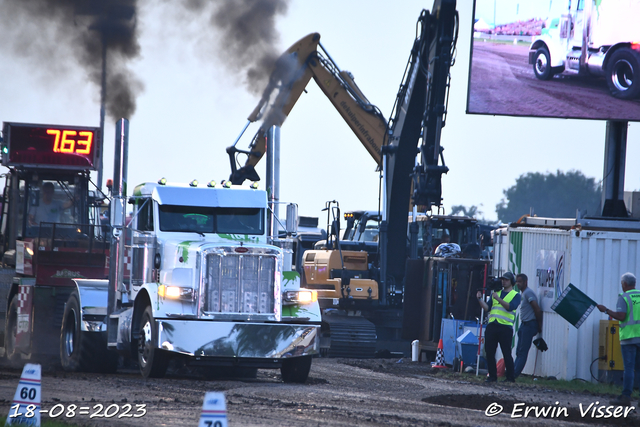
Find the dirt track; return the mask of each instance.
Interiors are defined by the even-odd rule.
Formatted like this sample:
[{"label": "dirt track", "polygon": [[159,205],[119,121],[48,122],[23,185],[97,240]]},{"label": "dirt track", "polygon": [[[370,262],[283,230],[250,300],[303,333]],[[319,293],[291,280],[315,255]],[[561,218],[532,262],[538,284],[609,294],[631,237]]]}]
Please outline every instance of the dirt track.
[{"label": "dirt track", "polygon": [[[136,413],[136,405],[145,405],[146,414],[139,418],[92,418],[88,415],[79,415],[65,420],[80,425],[105,426],[196,426],[205,391],[220,391],[225,393],[229,426],[411,426],[424,425],[447,426],[519,426],[640,425],[640,417],[632,412],[628,418],[593,418],[591,411],[581,418],[579,411],[580,404],[585,408],[593,402],[607,403],[611,396],[563,393],[520,384],[487,385],[470,380],[470,374],[436,374],[427,364],[394,359],[315,359],[308,382],[302,385],[283,384],[276,370],[260,370],[256,379],[241,380],[219,379],[206,381],[192,374],[174,375],[160,380],[143,380],[136,371],[122,371],[113,375],[89,374],[69,374],[61,372],[45,372],[42,381],[43,409],[49,410],[55,405],[67,408],[72,404],[92,408],[96,405],[123,409],[126,404],[132,405],[131,415]],[[0,414],[8,414],[21,371],[5,369],[0,376]],[[535,417],[531,411],[527,418],[511,418],[512,403],[525,403],[517,409],[515,415],[524,415],[524,408],[532,406],[556,408],[557,417]],[[485,414],[498,404],[504,407],[503,413],[490,417]],[[567,407],[567,416],[560,412],[561,407]]]},{"label": "dirt track", "polygon": [[504,115],[551,117],[605,119],[612,117],[622,120],[640,120],[640,100],[620,100],[611,96],[606,82],[603,78],[589,77],[580,77],[576,75],[558,75],[547,81],[538,80],[534,75],[532,65],[528,64],[529,45],[496,44],[488,42],[476,41],[473,46],[472,62],[469,86],[470,90],[468,112],[473,113]]}]

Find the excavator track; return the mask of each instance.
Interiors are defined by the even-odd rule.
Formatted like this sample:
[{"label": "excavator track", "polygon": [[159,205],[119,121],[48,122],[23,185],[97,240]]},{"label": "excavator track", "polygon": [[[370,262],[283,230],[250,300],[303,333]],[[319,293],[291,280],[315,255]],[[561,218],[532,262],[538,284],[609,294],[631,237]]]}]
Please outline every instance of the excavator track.
[{"label": "excavator track", "polygon": [[332,311],[323,314],[323,335],[326,339],[327,335],[329,339],[320,341],[326,343],[323,349],[321,343],[321,350],[329,357],[354,358],[371,358],[375,357],[377,335],[375,325],[361,316],[355,315],[351,316],[342,312]]}]

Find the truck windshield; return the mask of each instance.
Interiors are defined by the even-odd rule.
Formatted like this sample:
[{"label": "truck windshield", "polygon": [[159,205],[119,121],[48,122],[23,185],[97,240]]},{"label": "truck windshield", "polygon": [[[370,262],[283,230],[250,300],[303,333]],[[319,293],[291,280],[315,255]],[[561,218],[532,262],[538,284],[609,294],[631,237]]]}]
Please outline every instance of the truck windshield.
[{"label": "truck windshield", "polygon": [[169,205],[159,205],[159,212],[160,231],[230,234],[263,234],[264,229],[263,210],[259,208],[222,208],[200,207]]},{"label": "truck windshield", "polygon": [[351,238],[353,241],[378,242],[379,224],[378,217],[374,218],[368,217],[365,222],[358,220],[356,225],[354,225],[354,232]]}]

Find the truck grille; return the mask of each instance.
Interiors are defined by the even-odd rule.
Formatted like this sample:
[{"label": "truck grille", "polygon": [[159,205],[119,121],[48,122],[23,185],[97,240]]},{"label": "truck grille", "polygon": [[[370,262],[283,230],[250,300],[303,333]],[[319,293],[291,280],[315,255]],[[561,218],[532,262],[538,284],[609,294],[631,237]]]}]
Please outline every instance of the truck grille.
[{"label": "truck grille", "polygon": [[216,253],[206,255],[204,311],[210,313],[273,314],[275,307],[274,296],[276,265],[276,255],[271,255],[246,253],[238,254],[232,252],[223,255]]}]

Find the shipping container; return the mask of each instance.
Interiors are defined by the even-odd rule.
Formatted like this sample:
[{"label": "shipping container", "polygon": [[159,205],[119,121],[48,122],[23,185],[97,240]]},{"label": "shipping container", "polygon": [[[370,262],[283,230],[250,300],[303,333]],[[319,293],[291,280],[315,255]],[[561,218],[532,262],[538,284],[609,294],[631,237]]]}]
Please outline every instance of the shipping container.
[{"label": "shipping container", "polygon": [[[640,224],[637,220],[559,219],[529,217],[496,231],[494,237],[493,275],[498,277],[507,270],[516,274],[523,273],[528,276],[528,285],[538,296],[540,305],[543,310],[543,329],[542,336],[548,345],[548,351],[539,352],[532,344],[523,374],[540,376],[552,376],[563,380],[581,379],[593,382],[598,375],[600,321],[609,318],[595,308],[578,329],[550,308],[553,303],[570,283],[575,286],[597,303],[615,309],[618,294],[622,292],[620,282],[621,275],[627,272],[637,273],[640,266]],[[517,327],[514,330],[514,359]],[[519,309],[516,317],[519,321]]]}]

